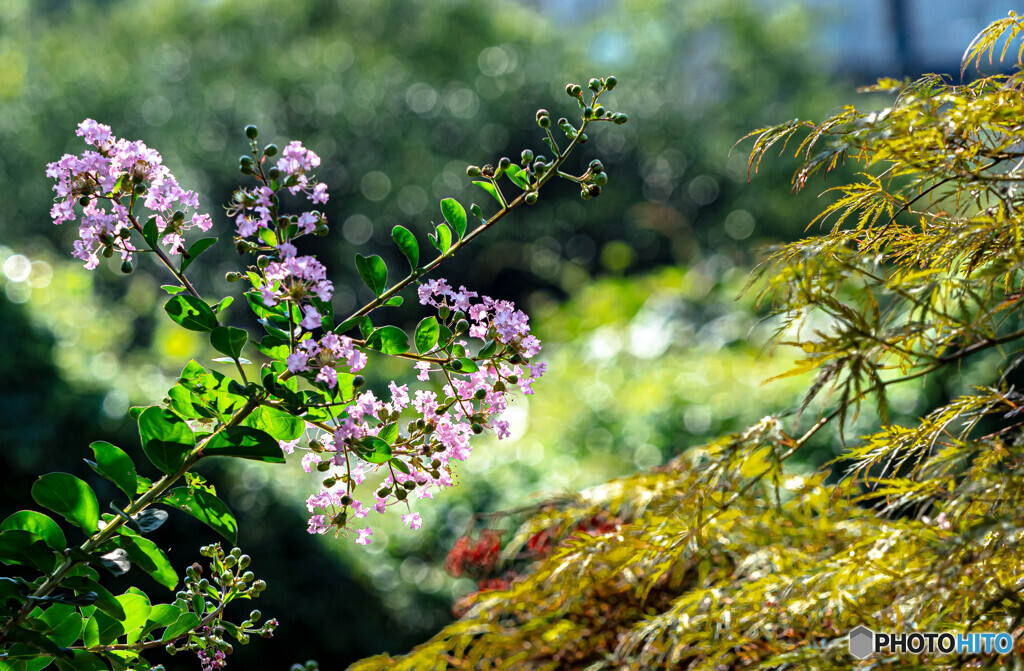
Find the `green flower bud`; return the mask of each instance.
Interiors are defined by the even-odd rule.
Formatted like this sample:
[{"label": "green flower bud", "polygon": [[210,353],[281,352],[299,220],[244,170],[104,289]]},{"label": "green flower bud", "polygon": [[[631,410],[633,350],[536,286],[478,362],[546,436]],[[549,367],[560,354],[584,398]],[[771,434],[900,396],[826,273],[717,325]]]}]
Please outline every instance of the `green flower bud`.
[{"label": "green flower bud", "polygon": [[536,116],[537,120],[539,121],[541,117],[550,116],[550,114],[547,110],[542,108],[537,111]]},{"label": "green flower bud", "polygon": [[383,487],[377,491],[376,494],[378,498],[386,498],[390,493],[390,489],[386,488],[387,487]]},{"label": "green flower bud", "polygon": [[250,613],[249,620],[250,622],[254,623],[258,622],[261,618],[262,614],[260,610],[255,609]]},{"label": "green flower bud", "polygon": [[126,274],[130,274],[133,270],[133,265],[131,261],[126,259],[122,262],[121,267],[121,272]]},{"label": "green flower bud", "polygon": [[280,176],[280,171],[277,167],[273,167],[268,170],[267,175],[269,179],[273,180],[277,180]]},{"label": "green flower bud", "polygon": [[600,118],[604,116],[606,112],[605,107],[598,105],[594,110],[594,115],[596,118]]},{"label": "green flower bud", "polygon": [[239,273],[234,271],[230,271],[225,274],[225,280],[230,283],[234,283],[239,281],[243,276]]},{"label": "green flower bud", "polygon": [[594,109],[588,106],[583,109],[583,119],[589,119],[593,118],[594,114]]},{"label": "green flower bud", "polygon": [[607,173],[602,172],[594,175],[592,179],[593,184],[598,186],[602,186],[606,184],[608,180]]},{"label": "green flower bud", "polygon": [[616,113],[612,118],[613,122],[618,125],[622,125],[628,122],[628,115],[624,113]]},{"label": "green flower bud", "polygon": [[471,428],[474,434],[481,434],[483,431],[483,427],[481,424],[477,423],[474,422],[471,426]]},{"label": "green flower bud", "polygon": [[498,393],[503,392],[507,389],[505,385],[500,379],[493,386],[493,390]]},{"label": "green flower bud", "polygon": [[537,119],[538,124],[541,128],[546,129],[550,127],[551,121],[549,116],[542,116]]},{"label": "green flower bud", "polygon": [[314,230],[314,235],[321,237],[328,235],[330,229],[326,224],[321,221],[316,226]]},{"label": "green flower bud", "polygon": [[172,656],[176,654],[178,650],[173,643],[170,643],[165,646],[165,650],[168,654]]},{"label": "green flower bud", "polygon": [[614,89],[617,83],[617,78],[614,76],[609,76],[605,78],[605,89],[610,91],[610,90]]},{"label": "green flower bud", "polygon": [[602,162],[598,159],[595,159],[590,162],[589,167],[590,171],[595,174],[600,173],[604,171],[604,167]]},{"label": "green flower bud", "polygon": [[486,390],[482,389],[477,389],[474,394],[474,398],[478,400],[483,400],[486,396]]},{"label": "green flower bud", "polygon": [[451,368],[457,371],[461,370],[463,367],[463,365],[461,361],[457,359],[456,359],[451,362]]},{"label": "green flower bud", "polygon": [[466,319],[459,319],[455,325],[455,330],[456,334],[460,334],[465,332],[469,330],[470,324]]},{"label": "green flower bud", "polygon": [[356,375],[353,379],[352,383],[354,388],[362,387],[365,383],[365,378],[361,375]]},{"label": "green flower bud", "polygon": [[523,362],[522,356],[518,353],[515,353],[510,356],[509,361],[511,364],[515,365],[519,364]]},{"label": "green flower bud", "polygon": [[406,499],[408,494],[405,489],[399,488],[401,489],[396,489],[394,493],[396,498],[401,501]]},{"label": "green flower bud", "polygon": [[172,217],[172,222],[177,223],[183,221],[185,217],[185,212],[179,209],[174,211]]},{"label": "green flower bud", "polygon": [[103,248],[103,249],[102,253],[105,258],[109,258],[113,256],[113,250],[112,246],[108,245]]},{"label": "green flower bud", "polygon": [[524,149],[521,155],[521,163],[524,167],[530,164],[534,159],[534,155],[533,151],[529,149]]},{"label": "green flower bud", "polygon": [[438,308],[438,313],[442,320],[444,320],[448,318],[451,312],[449,306],[443,305]]},{"label": "green flower bud", "polygon": [[578,139],[578,143],[582,145],[587,143],[589,138],[588,137],[585,133],[583,133],[579,135]]},{"label": "green flower bud", "polygon": [[277,154],[279,149],[276,144],[269,144],[263,149],[263,154],[268,157],[272,157]]},{"label": "green flower bud", "polygon": [[317,464],[316,469],[320,472],[325,472],[331,469],[331,465],[329,461],[322,461]]},{"label": "green flower bud", "polygon": [[332,476],[324,479],[322,483],[324,488],[332,488],[337,482],[337,478]]},{"label": "green flower bud", "polygon": [[518,383],[519,380],[518,375],[514,374],[510,374],[507,378],[507,379],[510,383],[514,384]]},{"label": "green flower bud", "polygon": [[509,168],[511,164],[511,160],[507,157],[502,157],[498,163],[498,170],[503,172]]},{"label": "green flower bud", "polygon": [[81,196],[78,201],[79,205],[83,207],[87,206],[91,199],[87,196]]},{"label": "green flower bud", "polygon": [[536,203],[539,197],[537,191],[532,191],[527,193],[524,200],[528,205],[532,205]]},{"label": "green flower bud", "polygon": [[255,578],[255,574],[251,571],[247,571],[241,575],[241,579],[247,583],[252,582]]},{"label": "green flower bud", "polygon": [[351,504],[352,503],[352,499],[350,496],[346,494],[341,497],[340,501],[343,506],[347,506]]},{"label": "green flower bud", "polygon": [[601,83],[599,79],[593,78],[588,82],[588,87],[594,92],[599,92],[601,88]]},{"label": "green flower bud", "polygon": [[566,85],[566,91],[567,95],[574,96],[574,89],[575,85],[571,83],[570,83]]},{"label": "green flower bud", "polygon": [[414,480],[406,480],[402,485],[405,489],[410,491],[416,488],[417,484]]},{"label": "green flower bud", "polygon": [[435,469],[439,468],[442,464],[442,462],[438,459],[433,459],[431,462],[431,467]]},{"label": "green flower bud", "polygon": [[250,124],[245,127],[244,131],[247,138],[251,140],[255,140],[258,136],[258,130],[257,126]]},{"label": "green flower bud", "polygon": [[477,166],[469,165],[466,170],[467,176],[473,178],[481,176],[481,169]]},{"label": "green flower bud", "polygon": [[260,255],[257,259],[257,266],[261,269],[265,269],[271,264],[271,260],[268,256],[264,255]]},{"label": "green flower bud", "polygon": [[582,94],[582,89],[581,85],[573,84],[573,88],[572,93],[573,96],[579,98]]},{"label": "green flower bud", "polygon": [[251,169],[253,165],[253,160],[252,156],[248,155],[243,155],[239,157],[239,165],[242,169],[247,167]]}]

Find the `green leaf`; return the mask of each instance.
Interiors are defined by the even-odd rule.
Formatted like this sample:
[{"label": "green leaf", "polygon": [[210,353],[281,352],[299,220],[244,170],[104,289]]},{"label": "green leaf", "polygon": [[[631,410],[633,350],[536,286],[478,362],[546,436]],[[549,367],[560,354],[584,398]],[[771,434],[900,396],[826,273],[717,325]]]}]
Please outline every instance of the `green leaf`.
[{"label": "green leaf", "polygon": [[457,357],[462,367],[457,370],[449,365],[449,369],[459,373],[466,374],[476,372],[479,370],[478,365],[473,360],[466,357]]},{"label": "green leaf", "polygon": [[82,528],[88,536],[97,530],[99,518],[99,508],[97,498],[91,487],[79,478],[67,473],[48,473],[38,478],[31,488],[31,495],[37,503],[63,516],[70,522]]},{"label": "green leaf", "polygon": [[94,602],[96,607],[114,618],[120,620],[124,618],[125,614],[121,605],[109,591],[94,580],[80,576],[71,576],[64,579],[63,585],[79,594],[92,593],[97,596]]},{"label": "green leaf", "polygon": [[285,463],[285,458],[277,440],[264,431],[247,426],[229,427],[218,433],[203,447],[203,456],[218,456],[239,457],[271,463]]},{"label": "green leaf", "polygon": [[203,301],[190,295],[178,295],[173,297],[165,303],[164,308],[171,319],[186,329],[197,331],[211,331],[219,324],[212,308]]},{"label": "green leaf", "polygon": [[226,504],[214,495],[202,489],[191,489],[187,487],[178,487],[167,492],[162,498],[163,502],[180,510],[194,517],[207,525],[234,545],[237,541],[237,522]]},{"label": "green leaf", "polygon": [[410,474],[411,472],[408,466],[401,460],[397,458],[393,458],[388,461],[393,467],[405,474]]},{"label": "green leaf", "polygon": [[56,662],[57,666],[60,671],[108,671],[108,667],[101,657],[83,650],[73,650],[73,659],[67,660],[57,657]]},{"label": "green leaf", "polygon": [[440,205],[444,218],[451,226],[460,240],[464,236],[467,226],[467,219],[466,212],[462,205],[452,198],[446,198],[441,201]]},{"label": "green leaf", "polygon": [[415,270],[417,268],[419,259],[419,248],[418,243],[414,235],[407,229],[400,225],[396,225],[392,231],[392,238],[410,264],[411,269]]},{"label": "green leaf", "polygon": [[476,203],[472,203],[470,210],[473,215],[479,219],[484,220],[484,217],[481,209]]},{"label": "green leaf", "polygon": [[183,274],[194,260],[219,240],[214,237],[200,239],[193,243],[188,249],[186,253],[182,255],[181,267],[180,269]]},{"label": "green leaf", "polygon": [[[137,473],[132,459],[121,449],[105,441],[94,441],[90,446],[94,454],[95,462],[90,464],[94,471],[112,482],[131,499],[137,493]],[[188,393],[184,388],[175,385],[174,389],[180,389]]]},{"label": "green leaf", "polygon": [[150,615],[152,609],[149,598],[139,590],[132,588],[129,592],[115,597],[125,612],[125,617],[121,623],[125,632],[130,632],[145,625]]},{"label": "green leaf", "polygon": [[82,633],[84,626],[84,620],[73,605],[55,604],[47,609],[39,619],[47,624],[53,632],[51,638],[59,647],[66,647],[75,642]]},{"label": "green leaf", "polygon": [[404,301],[403,297],[399,295],[390,297],[387,301],[383,302],[385,306],[398,307],[402,305]]},{"label": "green leaf", "polygon": [[118,546],[126,552],[132,563],[141,568],[153,577],[156,582],[169,589],[174,589],[178,582],[178,577],[165,553],[152,541],[121,527],[120,534],[115,540]]},{"label": "green leaf", "polygon": [[260,406],[243,421],[243,425],[252,427],[264,431],[277,440],[291,441],[301,437],[305,431],[305,421],[277,408],[265,406]]},{"label": "green leaf", "polygon": [[174,295],[182,292],[186,290],[185,286],[169,285],[161,285],[161,289],[163,289],[166,293],[170,295]]},{"label": "green leaf", "polygon": [[414,339],[417,350],[421,355],[433,349],[437,343],[440,332],[438,323],[435,317],[431,316],[420,321],[415,330]]},{"label": "green leaf", "polygon": [[495,353],[497,349],[497,342],[494,340],[487,340],[479,351],[477,355],[479,359],[486,359],[492,357]]},{"label": "green leaf", "polygon": [[447,253],[451,246],[452,236],[450,228],[445,224],[441,224],[437,226],[437,231],[436,246],[443,254]]},{"label": "green leaf", "polygon": [[144,534],[152,532],[161,526],[166,522],[168,515],[166,511],[150,507],[137,514],[131,519],[131,523],[138,532]]},{"label": "green leaf", "polygon": [[399,435],[399,428],[397,423],[391,423],[382,427],[376,436],[392,445]]},{"label": "green leaf", "polygon": [[213,311],[217,314],[221,313],[223,311],[233,304],[234,300],[234,296],[226,296],[217,303],[217,305],[213,307]]},{"label": "green leaf", "polygon": [[142,235],[144,239],[151,248],[156,248],[158,244],[158,238],[159,234],[156,222],[156,216],[151,216],[143,227]]},{"label": "green leaf", "polygon": [[381,257],[376,255],[365,257],[356,253],[355,258],[357,270],[364,283],[373,291],[376,296],[380,296],[384,292],[387,282],[387,269],[385,264]]},{"label": "green leaf", "polygon": [[527,178],[528,173],[522,168],[513,164],[508,167],[505,172],[506,176],[512,181],[521,189],[525,191],[529,189]]},{"label": "green leaf", "polygon": [[276,232],[270,228],[262,227],[258,230],[258,237],[269,246],[276,247],[278,243],[278,238]]},{"label": "green leaf", "polygon": [[189,632],[199,624],[200,618],[195,614],[191,612],[187,612],[182,614],[174,623],[166,628],[160,640],[164,643],[168,643],[181,636]]},{"label": "green leaf", "polygon": [[127,640],[128,644],[135,643],[147,634],[157,629],[164,628],[174,623],[182,615],[182,610],[176,606],[171,604],[158,604],[153,606],[146,623],[141,629],[128,635]]},{"label": "green leaf", "polygon": [[210,339],[212,346],[218,351],[230,357],[237,358],[240,356],[243,347],[249,338],[246,331],[238,328],[227,326],[218,326],[211,331]]},{"label": "green leaf", "polygon": [[32,532],[20,529],[11,529],[0,532],[0,562],[9,565],[18,565],[33,566],[45,573],[51,571],[55,566],[57,557],[42,538]]},{"label": "green leaf", "polygon": [[59,526],[49,517],[36,511],[24,510],[9,515],[0,525],[0,531],[19,529],[29,532],[42,539],[48,547],[59,552],[63,551],[67,545],[65,537]]},{"label": "green leaf", "polygon": [[380,351],[386,354],[400,354],[409,351],[410,347],[407,334],[400,328],[393,326],[385,326],[375,330],[367,340],[367,347]]},{"label": "green leaf", "polygon": [[493,185],[489,182],[483,181],[474,181],[473,184],[478,186],[484,190],[492,196],[500,206],[505,207],[497,191]]},{"label": "green leaf", "polygon": [[362,438],[360,442],[365,451],[361,452],[359,456],[371,463],[381,464],[387,462],[392,456],[390,445],[382,439],[374,436]]},{"label": "green leaf", "polygon": [[152,463],[164,473],[173,474],[182,467],[189,452],[195,445],[195,436],[184,420],[172,411],[156,406],[150,406],[143,411],[138,420],[139,430],[143,448]]}]

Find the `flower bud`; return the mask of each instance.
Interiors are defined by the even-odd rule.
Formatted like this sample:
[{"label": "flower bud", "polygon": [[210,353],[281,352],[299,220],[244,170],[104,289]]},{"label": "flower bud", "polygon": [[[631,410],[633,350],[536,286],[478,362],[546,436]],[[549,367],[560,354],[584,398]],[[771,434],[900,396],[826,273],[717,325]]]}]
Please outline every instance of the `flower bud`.
[{"label": "flower bud", "polygon": [[251,140],[255,140],[258,136],[258,130],[257,126],[250,124],[245,127],[244,131],[247,138]]},{"label": "flower bud", "polygon": [[605,78],[605,89],[610,91],[616,86],[617,82],[617,78],[614,76],[609,76]]},{"label": "flower bud", "polygon": [[598,186],[602,186],[606,184],[608,180],[607,173],[599,173],[594,175],[592,179],[593,184]]},{"label": "flower bud", "polygon": [[83,207],[87,206],[91,199],[87,196],[83,196],[79,198],[78,203]]},{"label": "flower bud", "polygon": [[457,359],[456,359],[451,362],[451,368],[457,371],[461,370],[463,367],[463,365],[461,361]]},{"label": "flower bud", "polygon": [[247,571],[241,575],[241,579],[247,583],[252,581],[256,578],[252,571]]},{"label": "flower bud", "polygon": [[482,389],[477,389],[474,393],[474,398],[478,400],[483,400],[486,396],[486,390],[481,388]]},{"label": "flower bud", "polygon": [[436,469],[440,467],[443,463],[438,459],[433,459],[430,464],[432,468]]},{"label": "flower bud", "polygon": [[280,176],[280,171],[277,167],[273,167],[268,170],[267,175],[269,179],[273,180],[277,180]]},{"label": "flower bud", "polygon": [[173,212],[172,219],[172,223],[179,223],[183,221],[185,217],[185,212],[179,209]]},{"label": "flower bud", "polygon": [[583,109],[583,119],[590,119],[594,117],[594,109],[588,106]]},{"label": "flower bud", "polygon": [[534,155],[533,151],[529,149],[525,149],[521,154],[521,163],[524,167],[530,164],[534,159]]},{"label": "flower bud", "polygon": [[575,85],[571,83],[567,83],[565,91],[566,90],[567,95],[574,96],[574,89]]},{"label": "flower bud", "polygon": [[471,428],[474,434],[481,434],[483,431],[483,427],[481,424],[474,422],[471,426]]},{"label": "flower bud", "polygon": [[385,487],[381,487],[376,493],[377,498],[386,498],[390,494],[390,490]]},{"label": "flower bud", "polygon": [[511,160],[507,157],[502,157],[498,163],[498,170],[503,172],[509,168],[511,164]]},{"label": "flower bud", "polygon": [[341,497],[340,501],[343,506],[347,506],[351,504],[352,503],[352,499],[350,496],[346,494]]},{"label": "flower bud", "polygon": [[325,472],[331,469],[331,463],[328,461],[322,461],[316,464],[316,469],[320,472]]},{"label": "flower bud", "polygon": [[131,261],[126,259],[122,262],[121,267],[121,272],[126,274],[130,274],[133,270],[133,265]]},{"label": "flower bud", "polygon": [[496,392],[505,392],[506,388],[505,384],[499,379],[493,386],[493,390]]},{"label": "flower bud", "polygon": [[354,388],[362,387],[365,383],[365,378],[361,375],[356,375],[353,379],[352,383]]},{"label": "flower bud", "polygon": [[537,111],[536,116],[538,120],[539,121],[541,117],[549,116],[550,114],[547,110],[542,108]]},{"label": "flower bud", "polygon": [[234,283],[240,281],[243,276],[239,273],[234,271],[230,271],[225,274],[225,280],[230,283]]},{"label": "flower bud", "polygon": [[595,197],[599,196],[601,192],[601,187],[597,185],[593,185],[589,187],[590,196]]},{"label": "flower bud", "polygon": [[323,221],[319,221],[314,230],[314,235],[321,237],[328,235],[330,229]]},{"label": "flower bud", "polygon": [[323,444],[319,441],[314,439],[308,442],[308,445],[311,450],[315,452],[323,452],[324,448]]},{"label": "flower bud", "polygon": [[594,110],[594,117],[599,118],[605,116],[606,112],[605,107],[598,105]]},{"label": "flower bud", "polygon": [[599,79],[593,78],[589,81],[588,86],[592,91],[597,92],[601,89],[601,83]]},{"label": "flower bud", "polygon": [[616,113],[612,118],[613,122],[618,125],[622,125],[628,122],[628,115],[624,113]]},{"label": "flower bud", "polygon": [[595,159],[590,162],[589,167],[590,171],[595,174],[600,173],[604,171],[604,167],[602,162],[598,159]]},{"label": "flower bud", "polygon": [[539,197],[536,191],[528,192],[525,197],[525,201],[528,205],[532,205],[536,203]]},{"label": "flower bud", "polygon": [[105,258],[110,258],[113,254],[113,248],[108,243],[103,249],[102,253]]},{"label": "flower bud", "polygon": [[277,154],[279,149],[276,144],[269,144],[263,149],[263,154],[268,157],[272,157]]},{"label": "flower bud", "polygon": [[261,619],[262,615],[261,610],[255,609],[250,613],[249,620],[250,622],[255,623]]},{"label": "flower bud", "polygon": [[438,313],[442,320],[444,320],[448,318],[451,312],[449,306],[443,305],[438,308]]},{"label": "flower bud", "polygon": [[473,178],[481,176],[481,169],[477,166],[471,165],[467,167],[466,172],[467,176]]},{"label": "flower bud", "polygon": [[333,487],[337,482],[337,478],[332,476],[327,478],[322,481],[323,487],[329,489]]},{"label": "flower bud", "polygon": [[165,646],[165,650],[167,654],[172,656],[176,654],[178,650],[173,643],[170,643]]},{"label": "flower bud", "polygon": [[538,124],[541,128],[546,129],[550,127],[551,121],[549,116],[542,116],[537,119]]},{"label": "flower bud", "polygon": [[260,255],[257,259],[257,266],[261,269],[265,269],[271,264],[271,260],[268,256],[264,255]]},{"label": "flower bud", "polygon": [[587,134],[583,133],[581,133],[578,138],[578,143],[582,145],[582,144],[586,144],[589,138],[588,138]]},{"label": "flower bud", "polygon": [[394,493],[396,498],[401,501],[407,499],[407,491],[403,488],[397,488]]},{"label": "flower bud", "polygon": [[518,375],[514,374],[511,374],[507,376],[507,380],[512,384],[516,384],[519,380]]},{"label": "flower bud", "polygon": [[406,480],[402,485],[405,489],[410,491],[416,488],[417,484],[414,480]]},{"label": "flower bud", "polygon": [[461,334],[467,332],[470,326],[469,322],[465,319],[459,319],[455,325],[455,334]]}]

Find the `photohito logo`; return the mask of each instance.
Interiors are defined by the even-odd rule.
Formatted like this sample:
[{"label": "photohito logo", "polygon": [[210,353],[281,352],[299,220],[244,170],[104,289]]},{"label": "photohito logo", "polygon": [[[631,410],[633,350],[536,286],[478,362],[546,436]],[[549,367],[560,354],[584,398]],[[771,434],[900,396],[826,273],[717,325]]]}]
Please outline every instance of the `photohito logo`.
[{"label": "photohito logo", "polygon": [[873,631],[864,626],[859,626],[849,632],[849,653],[857,659],[864,659],[873,654],[885,650],[894,653],[965,654],[991,653],[1004,654],[1012,651],[1014,641],[1009,633],[974,632],[968,633],[930,632],[890,633]]}]

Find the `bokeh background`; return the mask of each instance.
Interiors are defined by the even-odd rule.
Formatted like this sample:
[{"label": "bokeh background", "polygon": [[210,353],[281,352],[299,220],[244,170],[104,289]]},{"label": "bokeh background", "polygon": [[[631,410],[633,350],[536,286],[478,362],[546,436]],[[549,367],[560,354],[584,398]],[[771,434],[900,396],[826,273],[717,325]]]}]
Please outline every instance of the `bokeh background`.
[{"label": "bokeh background", "polygon": [[[240,516],[240,543],[270,586],[258,607],[283,621],[275,640],[239,646],[230,662],[238,668],[281,668],[314,657],[328,670],[379,651],[403,652],[451,620],[452,601],[475,587],[443,573],[443,556],[475,512],[513,508],[662,463],[688,447],[795,405],[807,379],[761,382],[787,369],[788,352],[764,348],[773,323],[742,289],[763,245],[798,237],[816,212],[819,183],[801,195],[790,195],[790,158],[778,159],[748,183],[745,148],[729,151],[748,131],[793,117],[818,118],[842,104],[882,104],[851,92],[879,76],[959,71],[959,56],[977,30],[1014,7],[1012,2],[936,0],[643,0],[538,0],[531,2],[452,0],[146,0],[0,0],[0,380],[0,501],[4,515],[24,507],[35,475],[55,468],[90,477],[82,462],[90,441],[103,438],[139,453],[129,405],[157,403],[185,361],[213,357],[202,340],[173,326],[161,312],[160,268],[142,262],[128,278],[113,264],[89,273],[69,256],[75,230],[54,228],[47,215],[53,197],[43,167],[64,153],[82,150],[73,128],[88,116],[160,150],[184,187],[196,189],[223,234],[230,230],[221,208],[240,181],[235,158],[246,146],[241,128],[256,122],[265,141],[300,139],[324,159],[319,174],[333,194],[326,211],[333,233],[312,248],[328,266],[336,287],[335,310],[342,313],[367,299],[351,265],[354,253],[380,253],[399,264],[388,234],[399,222],[423,238],[443,196],[487,206],[488,197],[470,184],[464,167],[543,148],[532,116],[539,106],[566,115],[575,109],[564,84],[615,73],[620,83],[608,102],[631,117],[628,126],[601,128],[575,160],[580,167],[599,155],[611,179],[598,201],[583,202],[569,183],[551,185],[538,205],[490,232],[443,272],[455,283],[515,301],[530,312],[550,369],[532,397],[518,399],[510,412],[515,437],[500,443],[482,440],[451,491],[415,506],[426,522],[419,532],[381,522],[369,548],[306,534],[304,500],[317,484],[296,465],[213,465],[204,471]],[[198,547],[214,539],[206,529],[177,515],[156,534],[179,567],[198,559]],[[229,242],[221,242],[190,271],[205,296],[237,294],[222,278],[240,262]],[[970,374],[894,390],[892,409],[906,417],[969,383]],[[835,437],[825,436],[805,467],[830,458]],[[415,323],[413,307],[387,315],[394,324]],[[410,371],[386,365],[372,385]],[[167,668],[194,668],[194,661],[174,658]],[[257,330],[237,308],[234,324]]]}]

